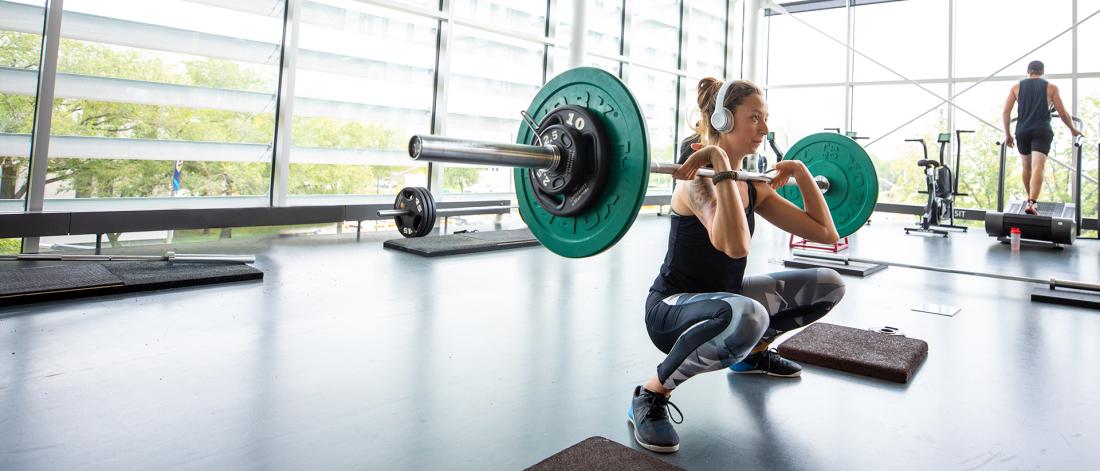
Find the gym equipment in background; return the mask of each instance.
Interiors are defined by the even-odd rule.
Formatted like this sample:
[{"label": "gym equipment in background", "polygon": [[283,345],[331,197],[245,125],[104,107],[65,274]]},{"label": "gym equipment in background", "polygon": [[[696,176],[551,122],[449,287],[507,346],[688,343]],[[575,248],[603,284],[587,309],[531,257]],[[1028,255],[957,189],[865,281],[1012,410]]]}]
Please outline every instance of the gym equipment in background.
[{"label": "gym equipment in background", "polygon": [[[939,133],[937,140],[939,144],[939,154],[938,161],[928,158],[927,147],[923,138],[915,139],[906,139],[905,142],[915,142],[920,143],[923,154],[923,158],[917,161],[916,165],[923,168],[926,185],[926,189],[919,192],[927,194],[927,199],[920,222],[915,226],[904,228],[906,234],[916,233],[931,233],[947,237],[951,231],[967,232],[967,227],[954,224],[954,200],[957,192],[958,176],[952,170],[945,160],[945,151],[951,137],[950,133]],[[957,153],[956,164],[956,170],[960,162]],[[957,131],[961,133],[968,133],[974,131]],[[957,148],[961,150],[961,143]]]}]

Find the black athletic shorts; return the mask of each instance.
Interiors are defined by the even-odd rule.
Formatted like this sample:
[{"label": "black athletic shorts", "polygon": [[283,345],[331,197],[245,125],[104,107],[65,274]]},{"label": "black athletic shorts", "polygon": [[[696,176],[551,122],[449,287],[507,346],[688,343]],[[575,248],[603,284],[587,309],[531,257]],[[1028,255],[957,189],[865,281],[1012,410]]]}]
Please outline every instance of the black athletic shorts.
[{"label": "black athletic shorts", "polygon": [[1053,139],[1053,130],[1037,130],[1031,131],[1016,132],[1016,145],[1018,152],[1022,155],[1030,155],[1033,151],[1048,154],[1050,150]]}]

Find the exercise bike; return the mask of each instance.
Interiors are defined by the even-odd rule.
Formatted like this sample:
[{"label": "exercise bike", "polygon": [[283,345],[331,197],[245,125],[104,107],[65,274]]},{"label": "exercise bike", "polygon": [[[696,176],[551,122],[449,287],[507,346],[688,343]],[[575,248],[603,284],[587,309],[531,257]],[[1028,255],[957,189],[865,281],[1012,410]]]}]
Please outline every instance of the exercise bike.
[{"label": "exercise bike", "polygon": [[[920,191],[928,196],[920,222],[915,226],[903,228],[908,235],[913,232],[938,234],[947,237],[953,231],[967,232],[968,227],[955,225],[954,216],[954,204],[955,196],[966,196],[957,192],[958,180],[958,175],[953,173],[945,160],[946,145],[950,142],[950,133],[940,133],[936,139],[940,145],[938,161],[928,158],[927,147],[923,139],[905,139],[906,142],[919,142],[923,152],[923,158],[917,161],[917,166],[922,167],[926,181],[926,190]],[[960,144],[957,148],[956,161],[956,170],[961,162],[961,134],[974,132],[967,130],[955,130]]]}]

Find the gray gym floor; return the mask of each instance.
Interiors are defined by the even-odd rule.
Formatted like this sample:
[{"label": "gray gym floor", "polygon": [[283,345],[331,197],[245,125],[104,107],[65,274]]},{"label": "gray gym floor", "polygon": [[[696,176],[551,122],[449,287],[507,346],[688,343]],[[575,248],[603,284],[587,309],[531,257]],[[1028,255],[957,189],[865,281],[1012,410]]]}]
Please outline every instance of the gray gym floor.
[{"label": "gray gym floor", "polygon": [[[644,333],[642,302],[664,254],[668,218],[644,214],[621,243],[606,253],[584,260],[563,259],[539,247],[430,259],[380,248],[385,233],[355,242],[354,237],[304,237],[214,246],[214,250],[257,254],[264,281],[0,309],[0,469],[520,469],[595,434],[635,447],[625,416],[631,389],[651,375],[661,356]],[[929,357],[908,386],[807,366],[801,379],[734,376],[721,371],[696,377],[678,389],[672,399],[684,413],[681,451],[661,458],[689,469],[1084,469],[1100,461],[1100,311],[1030,303],[1027,284],[892,268],[866,279],[848,278],[847,297],[824,321],[861,328],[891,325],[929,343]],[[985,271],[1100,280],[1100,243],[1085,240],[1062,252],[1027,248],[1016,255],[978,231],[945,239],[903,235],[901,223],[876,222],[855,236],[853,254]],[[762,224],[753,243],[748,273],[781,270],[787,237]],[[960,306],[955,318],[910,311],[925,301]]]}]

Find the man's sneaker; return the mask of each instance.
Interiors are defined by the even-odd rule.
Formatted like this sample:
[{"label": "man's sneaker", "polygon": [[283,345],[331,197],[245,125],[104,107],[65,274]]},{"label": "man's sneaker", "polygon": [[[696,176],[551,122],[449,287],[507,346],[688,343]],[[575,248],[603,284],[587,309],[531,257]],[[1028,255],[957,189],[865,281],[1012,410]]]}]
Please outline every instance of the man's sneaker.
[{"label": "man's sneaker", "polygon": [[1028,201],[1025,206],[1024,213],[1031,215],[1037,215],[1039,214],[1036,208],[1037,202]]},{"label": "man's sneaker", "polygon": [[682,423],[683,417],[678,408],[662,395],[653,393],[638,385],[634,390],[631,407],[628,411],[628,419],[634,427],[634,438],[643,447],[652,451],[664,453],[676,452],[679,447],[679,438],[672,425],[668,412],[667,407],[671,406],[680,414],[681,420],[675,423]]},{"label": "man's sneaker", "polygon": [[748,374],[761,374],[784,377],[799,377],[802,369],[801,366],[794,362],[781,357],[775,349],[768,349],[763,351],[751,354],[746,357],[740,362],[732,365],[728,368],[735,373]]}]

